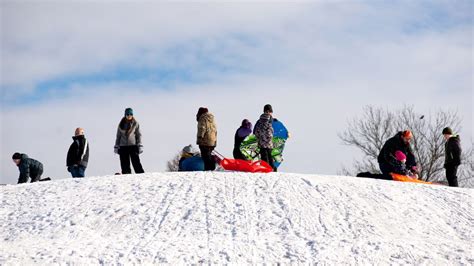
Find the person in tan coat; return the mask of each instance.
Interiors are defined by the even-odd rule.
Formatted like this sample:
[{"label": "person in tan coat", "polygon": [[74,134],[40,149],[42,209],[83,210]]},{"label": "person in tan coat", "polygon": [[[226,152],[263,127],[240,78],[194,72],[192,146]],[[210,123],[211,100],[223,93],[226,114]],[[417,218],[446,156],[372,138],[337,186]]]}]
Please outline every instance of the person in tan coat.
[{"label": "person in tan coat", "polygon": [[212,152],[215,148],[217,143],[217,128],[214,120],[214,116],[210,113],[206,107],[200,107],[196,116],[197,122],[198,122],[197,129],[197,144],[201,152],[201,156],[204,162],[205,170],[208,171],[212,171],[216,169],[216,164],[212,156]]}]

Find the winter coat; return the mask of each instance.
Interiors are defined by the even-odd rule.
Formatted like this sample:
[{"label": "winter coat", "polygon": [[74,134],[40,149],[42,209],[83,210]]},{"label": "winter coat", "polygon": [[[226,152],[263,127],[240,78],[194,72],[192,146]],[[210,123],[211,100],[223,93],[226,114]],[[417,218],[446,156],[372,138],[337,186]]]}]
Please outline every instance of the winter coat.
[{"label": "winter coat", "polygon": [[87,140],[84,135],[81,135],[72,137],[73,139],[73,143],[71,144],[67,154],[67,166],[70,167],[76,165],[80,165],[84,167],[87,167],[88,163],[89,153],[89,145]]},{"label": "winter coat", "polygon": [[404,163],[400,161],[396,161],[394,165],[393,169],[396,174],[402,174],[400,175],[410,176],[412,175],[411,171],[408,170],[405,163]]},{"label": "winter coat", "polygon": [[406,165],[409,169],[414,166],[416,166],[416,160],[411,147],[409,143],[404,143],[402,136],[402,132],[398,132],[395,136],[386,141],[378,157],[378,163],[387,163],[394,167],[398,163],[394,155],[397,150],[403,152],[407,157],[406,161]]},{"label": "winter coat", "polygon": [[43,167],[42,163],[34,159],[30,158],[29,158],[27,154],[21,154],[20,164],[18,166],[20,173],[18,181],[18,184],[28,182],[28,180],[31,176],[31,182],[39,181],[39,178],[43,172]]},{"label": "winter coat", "polygon": [[198,120],[197,131],[197,145],[202,146],[204,146],[215,147],[217,143],[217,128],[214,120],[214,116],[210,113],[208,112],[201,115]]},{"label": "winter coat", "polygon": [[142,141],[141,139],[142,135],[140,129],[138,121],[136,121],[134,117],[133,119],[129,121],[124,117],[119,124],[118,128],[117,129],[116,141],[115,145],[116,147],[125,146],[140,146],[142,145]]},{"label": "winter coat", "polygon": [[260,116],[260,118],[256,123],[254,129],[254,134],[256,137],[258,141],[258,146],[261,148],[265,148],[272,149],[273,147],[273,135],[274,131],[272,125],[272,123],[273,119],[271,115],[265,113]]},{"label": "winter coat", "polygon": [[245,159],[240,150],[240,146],[247,136],[249,136],[252,132],[251,128],[241,127],[236,131],[234,138],[234,147],[233,154],[235,159]]},{"label": "winter coat", "polygon": [[460,138],[458,135],[454,135],[447,140],[445,144],[445,162],[444,166],[446,167],[453,166],[457,166],[461,164],[461,149]]}]

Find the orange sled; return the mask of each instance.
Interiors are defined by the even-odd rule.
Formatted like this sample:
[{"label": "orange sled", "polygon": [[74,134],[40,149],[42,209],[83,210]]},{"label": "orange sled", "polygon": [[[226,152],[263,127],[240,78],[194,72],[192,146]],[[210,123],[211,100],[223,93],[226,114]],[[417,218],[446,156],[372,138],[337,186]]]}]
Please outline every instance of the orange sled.
[{"label": "orange sled", "polygon": [[273,170],[269,164],[264,161],[255,161],[255,162],[237,159],[229,159],[225,158],[220,161],[221,166],[226,170],[235,171],[250,172],[254,173],[258,172],[263,173],[268,173],[273,171]]},{"label": "orange sled", "polygon": [[418,183],[427,184],[433,184],[432,182],[428,182],[420,180],[414,179],[411,178],[407,176],[394,173],[390,173],[390,174],[395,181],[408,182]]}]

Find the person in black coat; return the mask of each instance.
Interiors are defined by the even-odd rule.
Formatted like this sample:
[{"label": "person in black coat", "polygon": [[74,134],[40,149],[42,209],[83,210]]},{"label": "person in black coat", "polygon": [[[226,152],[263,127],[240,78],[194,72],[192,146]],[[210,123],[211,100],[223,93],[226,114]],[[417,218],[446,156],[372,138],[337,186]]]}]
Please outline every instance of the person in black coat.
[{"label": "person in black coat", "polygon": [[384,145],[379,154],[378,159],[379,166],[381,171],[383,175],[390,176],[390,172],[394,172],[397,165],[397,161],[394,155],[396,151],[400,151],[406,155],[406,168],[414,173],[418,172],[416,160],[411,147],[410,142],[413,136],[410,130],[406,130],[404,131],[398,132],[395,136],[386,141]]},{"label": "person in black coat", "polygon": [[13,162],[18,166],[20,173],[18,181],[18,184],[23,183],[27,183],[31,177],[31,183],[40,181],[41,177],[43,173],[43,167],[42,163],[34,159],[28,157],[28,155],[17,152],[12,155]]},{"label": "person in black coat", "polygon": [[245,138],[251,134],[252,132],[252,125],[250,121],[246,119],[244,119],[241,125],[236,131],[234,139],[234,144],[233,155],[235,159],[237,159],[246,160],[246,159],[240,150],[240,147]]},{"label": "person in black coat", "polygon": [[462,149],[461,151],[460,137],[454,134],[452,129],[448,127],[443,129],[442,133],[446,141],[445,146],[445,160],[444,167],[446,170],[446,177],[448,181],[449,186],[454,187],[458,187],[457,172],[458,167],[461,163],[461,155]]},{"label": "person in black coat", "polygon": [[75,129],[75,136],[71,138],[73,138],[73,142],[70,146],[67,155],[66,164],[67,162],[67,169],[71,174],[73,178],[77,177],[81,178],[85,176],[85,171],[87,167],[88,163],[89,155],[89,145],[87,140],[84,135],[84,129],[80,128]]}]

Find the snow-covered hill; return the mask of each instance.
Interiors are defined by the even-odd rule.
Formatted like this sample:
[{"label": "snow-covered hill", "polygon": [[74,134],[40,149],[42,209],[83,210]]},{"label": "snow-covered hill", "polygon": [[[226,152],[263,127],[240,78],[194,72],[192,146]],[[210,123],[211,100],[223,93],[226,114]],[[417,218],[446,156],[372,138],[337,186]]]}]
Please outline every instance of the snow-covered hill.
[{"label": "snow-covered hill", "polygon": [[12,265],[38,263],[120,264],[141,263],[217,263],[244,264],[261,262],[351,264],[430,264],[439,265],[474,264],[473,245],[473,190],[345,177],[274,173],[270,174],[218,173],[161,173],[137,175],[94,177],[81,180],[65,180],[1,187],[0,232],[0,264]]}]

